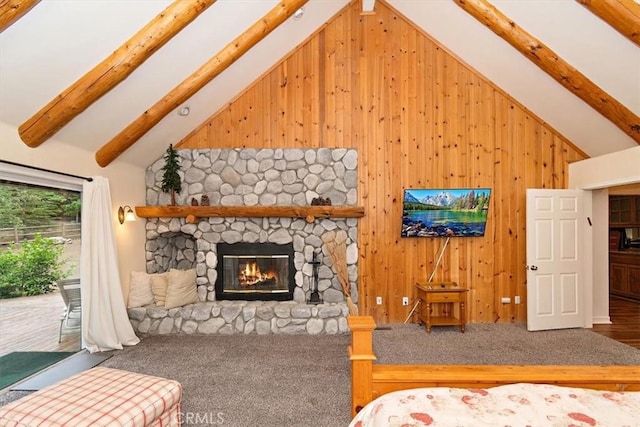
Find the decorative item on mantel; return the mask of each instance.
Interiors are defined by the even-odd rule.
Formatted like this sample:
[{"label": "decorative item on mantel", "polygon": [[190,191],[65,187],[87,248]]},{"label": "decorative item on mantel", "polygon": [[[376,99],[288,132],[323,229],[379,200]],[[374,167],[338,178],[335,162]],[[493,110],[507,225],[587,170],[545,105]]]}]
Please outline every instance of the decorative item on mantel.
[{"label": "decorative item on mantel", "polygon": [[347,267],[346,254],[346,246],[347,234],[344,230],[340,230],[337,232],[332,230],[323,234],[322,240],[333,263],[333,267],[342,287],[347,303],[350,316],[359,316],[358,307],[355,305],[351,296],[350,286]]},{"label": "decorative item on mantel", "polygon": [[194,197],[192,197],[191,202],[191,206],[197,206],[199,205],[198,200]]},{"label": "decorative item on mantel", "polygon": [[175,206],[176,204],[175,194],[181,192],[182,188],[181,178],[179,174],[180,166],[180,161],[177,152],[173,147],[171,143],[166,151],[165,160],[165,164],[162,169],[164,171],[161,189],[164,193],[169,193],[171,197],[171,201],[170,205]]},{"label": "decorative item on mantel", "polygon": [[314,206],[331,206],[332,204],[331,200],[329,197],[325,198],[321,197],[316,197],[311,200],[311,205]]},{"label": "decorative item on mantel", "polygon": [[201,198],[200,205],[203,206],[210,206],[210,200],[209,196],[205,194],[206,195],[202,195]]}]

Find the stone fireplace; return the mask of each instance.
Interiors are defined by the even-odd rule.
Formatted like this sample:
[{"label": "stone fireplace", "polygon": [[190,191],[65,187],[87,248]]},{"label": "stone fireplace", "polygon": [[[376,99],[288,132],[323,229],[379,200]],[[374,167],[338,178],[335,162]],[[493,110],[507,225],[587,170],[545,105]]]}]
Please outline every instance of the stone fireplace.
[{"label": "stone fireplace", "polygon": [[293,299],[293,292],[295,287],[293,255],[293,244],[280,245],[271,243],[240,243],[232,244],[218,243],[217,248],[218,260],[217,269],[218,275],[215,286],[215,300],[246,300],[285,301]]},{"label": "stone fireplace", "polygon": [[[210,333],[214,328],[217,333],[290,333],[297,332],[318,333],[347,332],[346,317],[348,313],[342,288],[334,272],[330,258],[323,247],[322,237],[327,231],[344,230],[347,234],[347,263],[352,297],[357,303],[357,218],[324,218],[309,222],[301,218],[267,218],[205,217],[194,223],[187,223],[185,218],[151,218],[147,220],[146,251],[147,273],[167,272],[169,268],[196,268],[199,302],[192,308],[175,309],[173,322],[162,318],[171,316],[171,309],[165,315],[160,307],[130,312],[132,323],[141,333]],[[200,202],[205,195],[212,206],[308,206],[314,198],[329,198],[334,206],[357,204],[357,151],[352,149],[324,149],[241,149],[179,150],[184,189],[176,198],[179,206]],[[252,292],[240,283],[237,270],[242,264],[246,267],[245,258],[229,258],[225,266],[224,250],[231,247],[246,249],[261,244],[271,247],[290,247],[292,252],[288,260],[287,287],[269,291],[254,288]],[[168,205],[169,195],[161,192],[163,157],[147,168],[146,179],[148,205]],[[220,278],[227,270],[237,277],[236,289],[225,292]],[[317,290],[323,303],[319,305],[307,304],[311,296],[314,268],[317,273]],[[197,324],[191,322],[195,309],[203,311]],[[269,281],[265,277],[259,287],[267,287]],[[257,258],[253,254],[231,254]],[[263,301],[265,292],[272,301]]]}]

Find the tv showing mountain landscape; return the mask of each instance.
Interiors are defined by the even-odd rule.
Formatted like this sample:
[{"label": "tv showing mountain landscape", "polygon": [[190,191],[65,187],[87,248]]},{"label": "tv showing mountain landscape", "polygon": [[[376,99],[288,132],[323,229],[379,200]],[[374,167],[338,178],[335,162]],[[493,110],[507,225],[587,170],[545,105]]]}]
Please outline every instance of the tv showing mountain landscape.
[{"label": "tv showing mountain landscape", "polygon": [[491,189],[487,188],[468,188],[464,189],[404,189],[401,237],[483,237],[485,232]]}]

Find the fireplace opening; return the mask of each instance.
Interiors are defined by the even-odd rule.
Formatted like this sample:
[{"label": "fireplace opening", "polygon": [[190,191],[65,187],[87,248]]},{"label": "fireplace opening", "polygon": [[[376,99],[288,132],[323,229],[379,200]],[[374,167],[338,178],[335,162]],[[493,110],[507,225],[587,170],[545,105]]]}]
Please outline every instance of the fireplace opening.
[{"label": "fireplace opening", "polygon": [[217,248],[218,263],[217,268],[218,275],[215,286],[216,300],[273,300],[280,301],[293,299],[293,291],[295,287],[295,270],[293,261],[294,257],[293,244],[282,245],[270,243],[238,243],[234,244],[218,243]]}]

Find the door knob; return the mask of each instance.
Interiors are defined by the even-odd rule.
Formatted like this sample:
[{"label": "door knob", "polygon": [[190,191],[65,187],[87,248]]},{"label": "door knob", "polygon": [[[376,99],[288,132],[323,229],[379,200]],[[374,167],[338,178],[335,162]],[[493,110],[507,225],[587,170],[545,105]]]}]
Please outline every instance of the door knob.
[{"label": "door knob", "polygon": [[527,266],[528,271],[529,270],[536,271],[538,270],[538,267],[534,265],[530,266]]}]

